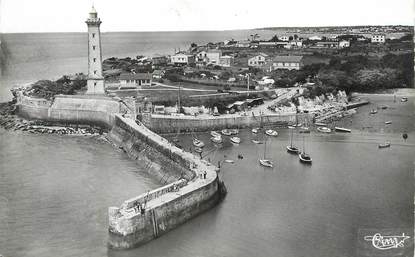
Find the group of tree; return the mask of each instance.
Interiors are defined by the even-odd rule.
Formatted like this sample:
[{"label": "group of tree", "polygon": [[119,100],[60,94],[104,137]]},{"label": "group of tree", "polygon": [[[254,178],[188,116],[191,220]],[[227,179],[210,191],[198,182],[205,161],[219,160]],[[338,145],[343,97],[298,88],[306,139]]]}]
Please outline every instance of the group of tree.
[{"label": "group of tree", "polygon": [[413,53],[396,55],[394,54],[387,54],[382,57],[370,57],[362,55],[348,56],[343,58],[333,57],[328,64],[321,63],[304,66],[301,70],[276,70],[271,75],[274,80],[276,85],[282,87],[287,86],[291,86],[296,83],[303,83],[307,81],[313,82],[322,87],[326,87],[330,89],[339,89],[344,90],[348,93],[354,91],[372,91],[390,88],[407,87],[413,87],[414,69],[414,58]]},{"label": "group of tree", "polygon": [[86,87],[87,82],[83,75],[81,74],[73,79],[71,79],[67,76],[63,76],[56,81],[46,80],[40,80],[31,85],[27,90],[27,93],[31,96],[49,99],[59,94],[70,95],[76,94],[80,90]]}]

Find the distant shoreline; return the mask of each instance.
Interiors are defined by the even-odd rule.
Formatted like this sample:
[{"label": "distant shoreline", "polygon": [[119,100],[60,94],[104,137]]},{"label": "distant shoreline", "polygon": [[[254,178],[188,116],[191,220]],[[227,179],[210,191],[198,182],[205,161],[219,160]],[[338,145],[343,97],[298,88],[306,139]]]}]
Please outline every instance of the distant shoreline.
[{"label": "distant shoreline", "polygon": [[400,96],[415,95],[415,88],[392,88],[390,89],[382,89],[371,92],[353,92],[352,95],[355,96],[374,95],[393,95]]}]

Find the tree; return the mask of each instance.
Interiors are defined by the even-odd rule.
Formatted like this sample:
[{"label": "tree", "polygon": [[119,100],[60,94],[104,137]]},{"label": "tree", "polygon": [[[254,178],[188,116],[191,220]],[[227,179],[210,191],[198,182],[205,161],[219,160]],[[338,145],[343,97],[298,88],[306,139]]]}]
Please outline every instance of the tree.
[{"label": "tree", "polygon": [[191,48],[194,48],[198,46],[196,43],[192,42],[191,44]]}]

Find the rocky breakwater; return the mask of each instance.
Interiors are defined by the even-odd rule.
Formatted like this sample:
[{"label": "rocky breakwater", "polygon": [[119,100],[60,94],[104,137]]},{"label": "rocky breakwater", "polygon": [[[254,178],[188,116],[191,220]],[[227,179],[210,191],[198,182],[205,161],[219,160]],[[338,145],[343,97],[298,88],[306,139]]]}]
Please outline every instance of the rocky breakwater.
[{"label": "rocky breakwater", "polygon": [[[216,167],[205,161],[172,145],[165,139],[146,128],[144,125],[138,124],[133,120],[116,115],[114,125],[109,135],[112,140],[126,151],[130,157],[140,157],[140,152],[149,147],[164,157],[154,161],[151,173],[158,169],[158,176],[165,172],[172,178],[171,182],[162,187],[125,201],[120,207],[109,207],[109,247],[120,249],[132,248],[138,246],[162,235],[190,219],[216,205],[225,193],[225,187],[218,177]],[[182,175],[174,177],[174,173]]]}]

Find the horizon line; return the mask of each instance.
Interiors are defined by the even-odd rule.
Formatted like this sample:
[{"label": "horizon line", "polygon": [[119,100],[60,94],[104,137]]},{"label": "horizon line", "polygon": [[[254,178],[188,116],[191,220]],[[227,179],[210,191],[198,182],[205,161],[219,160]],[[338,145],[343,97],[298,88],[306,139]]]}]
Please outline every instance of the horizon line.
[{"label": "horizon line", "polygon": [[[219,29],[213,30],[211,29],[189,30],[136,30],[138,31],[132,30],[120,30],[114,31],[116,30],[101,31],[101,33],[147,33],[170,32],[206,32],[229,31],[253,30],[263,30],[280,29],[311,28],[333,28],[356,27],[388,27],[392,26],[411,27],[415,27],[414,25],[393,24],[385,25],[375,25],[336,25],[314,26],[271,26],[255,28],[250,28],[228,29]],[[87,31],[24,31],[22,32],[0,32],[0,34],[29,34],[34,33],[32,34],[49,33],[87,33]]]}]

